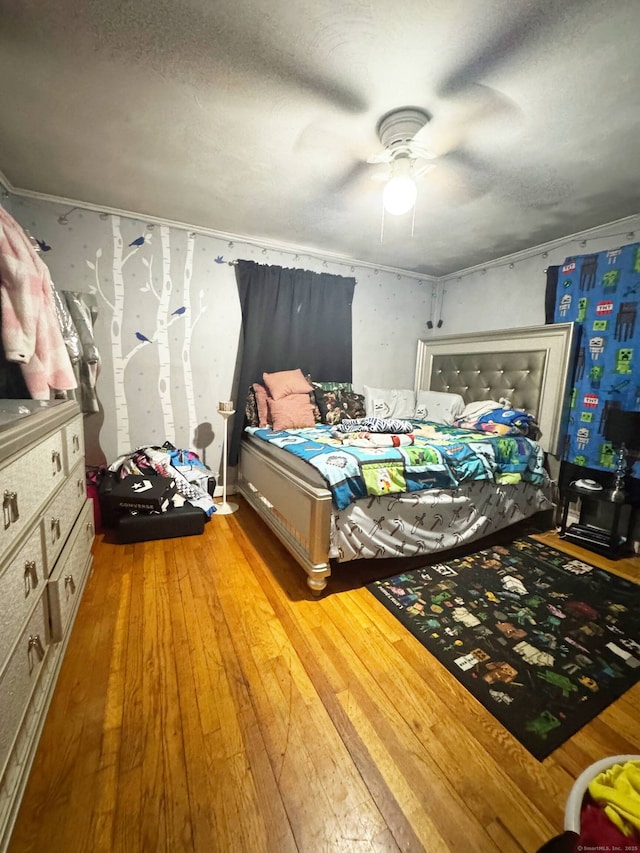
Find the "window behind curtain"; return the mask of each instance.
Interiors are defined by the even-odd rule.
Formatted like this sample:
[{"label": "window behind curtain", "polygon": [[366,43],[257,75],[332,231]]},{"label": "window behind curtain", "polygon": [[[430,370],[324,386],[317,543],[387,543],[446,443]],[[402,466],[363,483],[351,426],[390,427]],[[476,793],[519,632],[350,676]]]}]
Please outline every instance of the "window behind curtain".
[{"label": "window behind curtain", "polygon": [[262,381],[262,374],[298,368],[316,380],[350,382],[352,378],[352,307],[355,279],[304,270],[260,265],[250,261],[237,261],[236,272],[242,315],[242,332],[238,362],[239,366],[236,396],[236,415],[229,444],[229,465],[237,465],[241,437],[244,424],[244,403],[250,384]]}]

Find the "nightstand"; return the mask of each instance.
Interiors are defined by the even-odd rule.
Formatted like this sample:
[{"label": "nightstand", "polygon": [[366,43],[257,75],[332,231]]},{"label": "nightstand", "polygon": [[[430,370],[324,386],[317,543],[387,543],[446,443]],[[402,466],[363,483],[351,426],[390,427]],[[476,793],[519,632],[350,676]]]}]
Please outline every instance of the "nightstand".
[{"label": "nightstand", "polygon": [[[617,559],[632,552],[632,532],[638,503],[627,497],[623,502],[611,501],[611,489],[589,490],[573,484],[562,487],[561,491],[559,536],[611,559]],[[577,523],[566,525],[571,504],[578,504],[579,519]]]}]

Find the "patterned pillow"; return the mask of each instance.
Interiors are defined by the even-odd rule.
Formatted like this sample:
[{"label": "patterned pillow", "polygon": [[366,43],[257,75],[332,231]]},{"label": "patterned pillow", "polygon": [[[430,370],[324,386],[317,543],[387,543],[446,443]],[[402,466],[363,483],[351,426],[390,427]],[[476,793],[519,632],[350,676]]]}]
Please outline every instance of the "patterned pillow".
[{"label": "patterned pillow", "polygon": [[254,427],[258,427],[260,423],[255,391],[253,385],[250,385],[245,402],[245,422],[246,426]]},{"label": "patterned pillow", "polygon": [[339,424],[345,417],[350,419],[364,417],[365,413],[364,402],[364,396],[349,390],[340,389],[332,390],[322,390],[316,387],[315,395],[321,415],[321,422],[326,424],[333,425]]},{"label": "patterned pillow", "polygon": [[416,400],[415,392],[411,389],[385,388],[376,388],[364,385],[366,415],[384,418],[397,418],[410,419],[415,416]]},{"label": "patterned pillow", "polygon": [[[333,381],[329,382],[319,382],[315,381],[311,384],[317,389],[324,391],[330,391],[345,390],[350,392],[353,390],[352,383],[348,382]],[[310,382],[310,377],[306,377]]]},{"label": "patterned pillow", "polygon": [[417,391],[415,418],[449,426],[453,425],[458,418],[462,417],[465,410],[464,398],[460,394],[423,390]]},{"label": "patterned pillow", "polygon": [[315,393],[316,402],[321,416],[321,422],[327,424],[335,424],[340,423],[342,416],[342,411],[339,400],[339,392],[334,390],[328,391],[316,388]]},{"label": "patterned pillow", "polygon": [[259,427],[265,428],[271,424],[270,414],[268,408],[268,396],[266,388],[261,383],[254,383],[253,387],[256,399],[259,423]]},{"label": "patterned pillow", "polygon": [[313,412],[314,422],[316,424],[323,422],[320,408],[318,404],[315,392],[310,392],[309,397]]},{"label": "patterned pillow", "polygon": [[364,395],[358,394],[352,391],[340,390],[338,393],[341,406],[344,412],[343,418],[355,419],[365,417],[365,400]]},{"label": "patterned pillow", "polygon": [[343,418],[342,422],[335,428],[339,432],[359,432],[395,434],[409,434],[413,432],[413,426],[411,422],[404,419],[383,419],[373,416],[368,416],[355,419]]}]

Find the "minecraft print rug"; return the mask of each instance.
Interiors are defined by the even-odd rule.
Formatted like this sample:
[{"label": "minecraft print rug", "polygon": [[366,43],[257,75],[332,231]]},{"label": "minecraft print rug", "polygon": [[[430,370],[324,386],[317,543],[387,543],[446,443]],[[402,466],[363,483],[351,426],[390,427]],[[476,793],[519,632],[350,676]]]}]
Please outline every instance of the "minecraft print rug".
[{"label": "minecraft print rug", "polygon": [[528,537],[472,555],[403,573],[368,585],[370,591],[538,760],[542,760],[640,679],[640,587]]}]

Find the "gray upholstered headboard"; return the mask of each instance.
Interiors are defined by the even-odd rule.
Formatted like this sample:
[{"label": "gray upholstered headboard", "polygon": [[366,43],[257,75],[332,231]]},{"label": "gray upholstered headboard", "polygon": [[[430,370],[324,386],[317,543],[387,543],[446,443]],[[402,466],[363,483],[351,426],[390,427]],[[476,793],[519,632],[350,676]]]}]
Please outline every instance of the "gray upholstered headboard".
[{"label": "gray upholstered headboard", "polygon": [[540,442],[546,451],[558,456],[568,414],[569,382],[572,374],[576,337],[572,323],[504,330],[422,340],[418,344],[415,390],[427,389],[461,394],[466,403],[507,398],[515,408],[522,409],[536,415],[542,432]]}]

